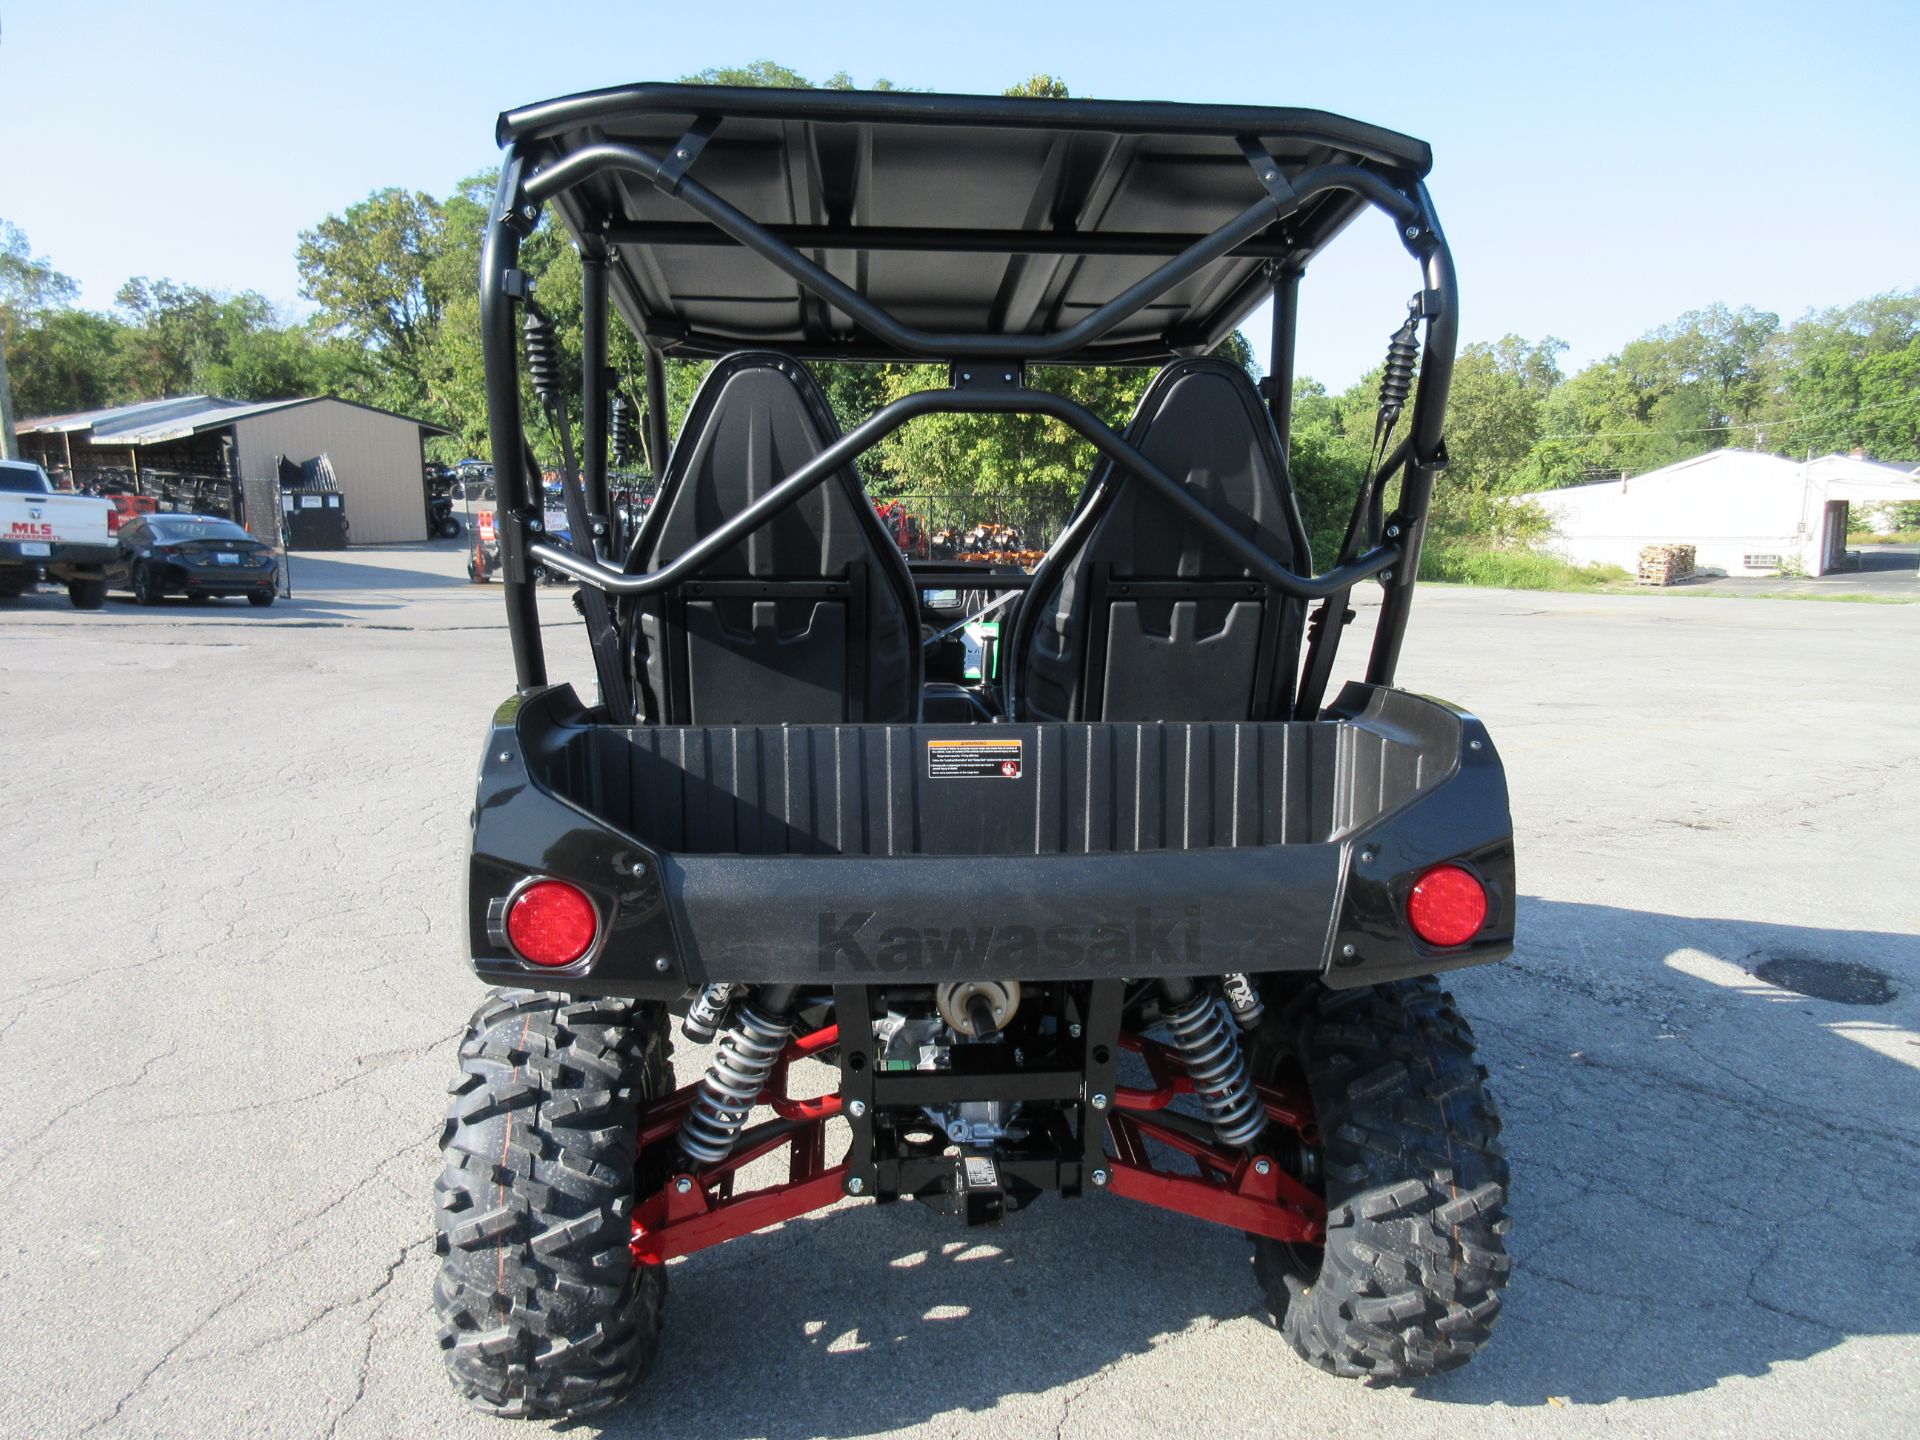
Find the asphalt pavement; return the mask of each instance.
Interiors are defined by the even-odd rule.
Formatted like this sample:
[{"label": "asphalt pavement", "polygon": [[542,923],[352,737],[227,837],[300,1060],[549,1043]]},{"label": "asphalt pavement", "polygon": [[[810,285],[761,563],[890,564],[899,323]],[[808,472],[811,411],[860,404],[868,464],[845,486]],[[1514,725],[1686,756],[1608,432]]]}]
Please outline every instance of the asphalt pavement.
[{"label": "asphalt pavement", "polygon": [[[1451,978],[1505,1111],[1513,1174],[1513,1283],[1493,1344],[1468,1370],[1410,1388],[1370,1388],[1309,1370],[1262,1320],[1243,1237],[1108,1196],[1042,1203],[999,1230],[966,1231],[924,1209],[851,1203],[672,1266],[668,1333],[656,1375],[623,1410],[571,1433],[679,1437],[916,1435],[1891,1436],[1920,1432],[1920,673],[1920,607],[1638,595],[1588,597],[1432,588],[1418,599],[1401,680],[1479,712],[1510,770],[1520,858],[1520,941],[1513,961]],[[263,613],[236,602],[75,612],[53,591],[0,606],[0,747],[11,942],[0,968],[0,1180],[8,1219],[0,1229],[0,1433],[9,1436],[499,1436],[547,1432],[466,1411],[444,1382],[430,1311],[435,1147],[459,1032],[482,992],[460,959],[463,844],[485,719],[512,686],[498,588],[467,586],[451,544],[294,559],[295,598]],[[585,652],[565,594],[542,600],[559,671],[582,674]]]}]

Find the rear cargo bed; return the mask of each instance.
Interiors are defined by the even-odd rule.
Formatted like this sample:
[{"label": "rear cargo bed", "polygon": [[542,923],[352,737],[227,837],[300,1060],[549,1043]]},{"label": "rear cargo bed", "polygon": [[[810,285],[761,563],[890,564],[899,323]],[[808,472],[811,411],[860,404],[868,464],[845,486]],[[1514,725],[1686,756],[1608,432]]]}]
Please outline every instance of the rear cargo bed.
[{"label": "rear cargo bed", "polygon": [[[588,723],[570,689],[546,689],[503,707],[489,747],[475,824],[470,913],[475,964],[488,978],[527,979],[487,919],[512,886],[532,874],[553,874],[585,887],[611,919],[602,945],[565,975],[539,971],[541,984],[618,993],[666,993],[703,980],[821,983],[868,974],[932,980],[986,975],[1036,979],[1326,969],[1334,983],[1359,983],[1494,958],[1511,946],[1512,851],[1504,779],[1485,731],[1470,715],[1403,692],[1354,684],[1319,722],[888,726],[616,727]],[[1489,885],[1494,907],[1483,935],[1457,952],[1425,954],[1398,920],[1405,889],[1425,866],[1450,858],[1469,862]]]}]

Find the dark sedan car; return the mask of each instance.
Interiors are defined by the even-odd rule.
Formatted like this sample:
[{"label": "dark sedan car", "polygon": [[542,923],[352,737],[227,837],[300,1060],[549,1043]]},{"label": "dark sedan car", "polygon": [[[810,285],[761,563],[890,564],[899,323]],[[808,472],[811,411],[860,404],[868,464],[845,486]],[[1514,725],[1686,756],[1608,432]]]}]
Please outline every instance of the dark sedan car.
[{"label": "dark sedan car", "polygon": [[118,533],[119,557],[111,582],[115,589],[130,589],[140,604],[155,605],[170,594],[184,594],[191,599],[244,595],[254,607],[271,606],[277,594],[276,552],[233,521],[218,517],[168,513],[141,516],[122,525]]}]

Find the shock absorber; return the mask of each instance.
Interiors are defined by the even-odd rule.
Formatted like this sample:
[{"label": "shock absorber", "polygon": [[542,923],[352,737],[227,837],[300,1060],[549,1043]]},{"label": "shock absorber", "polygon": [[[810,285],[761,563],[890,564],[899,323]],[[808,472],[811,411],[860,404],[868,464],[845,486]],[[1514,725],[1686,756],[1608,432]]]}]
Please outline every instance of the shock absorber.
[{"label": "shock absorber", "polygon": [[1258,986],[1246,973],[1234,972],[1221,976],[1222,989],[1233,1017],[1242,1030],[1251,1031],[1258,1028],[1264,1017],[1264,1005]]},{"label": "shock absorber", "polygon": [[531,300],[527,301],[523,321],[523,339],[527,362],[527,371],[536,395],[549,411],[562,410],[562,389],[561,366],[558,340],[551,317]]},{"label": "shock absorber", "polygon": [[1209,984],[1195,988],[1188,981],[1163,981],[1171,1007],[1164,1015],[1208,1120],[1221,1144],[1232,1147],[1252,1146],[1266,1127],[1265,1110],[1256,1092],[1240,1045],[1239,1032],[1225,998]]},{"label": "shock absorber", "polygon": [[715,1040],[741,987],[724,982],[707,985],[690,1007],[682,1023],[682,1033],[695,1044],[708,1044]]},{"label": "shock absorber", "polygon": [[609,409],[609,439],[614,466],[624,468],[629,466],[635,458],[635,431],[632,407],[624,393],[616,390],[611,397]]},{"label": "shock absorber", "polygon": [[1380,430],[1390,433],[1398,419],[1412,390],[1418,353],[1417,330],[1417,315],[1411,315],[1390,338],[1381,381],[1377,425]]},{"label": "shock absorber", "polygon": [[786,1013],[790,997],[771,987],[754,999],[736,1006],[731,1024],[721,1036],[706,1075],[677,1137],[681,1149],[694,1163],[716,1165],[730,1154],[741,1130],[770,1077],[792,1032],[792,1018]]}]

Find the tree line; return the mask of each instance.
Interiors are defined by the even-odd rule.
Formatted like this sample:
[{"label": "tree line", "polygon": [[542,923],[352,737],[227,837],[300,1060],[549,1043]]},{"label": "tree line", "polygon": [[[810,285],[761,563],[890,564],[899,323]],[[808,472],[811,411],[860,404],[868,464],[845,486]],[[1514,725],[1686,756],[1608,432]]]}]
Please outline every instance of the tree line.
[{"label": "tree line", "polygon": [[[220,294],[166,279],[130,278],[104,312],[76,305],[77,287],[14,226],[0,220],[0,343],[5,345],[18,415],[28,417],[181,394],[210,393],[251,400],[328,392],[438,422],[453,432],[429,451],[441,461],[486,453],[476,275],[495,174],[470,176],[443,195],[383,188],[300,234],[294,253],[309,317],[286,317],[257,293]],[[1447,428],[1451,465],[1436,493],[1435,527],[1458,540],[1500,541],[1537,523],[1507,496],[1650,469],[1727,445],[1801,455],[1862,446],[1880,457],[1920,458],[1920,289],[1874,296],[1783,324],[1777,314],[1716,304],[1686,313],[1569,376],[1560,369],[1563,341],[1512,336],[1464,346],[1456,363]],[[866,463],[877,494],[970,496],[1056,515],[1070,507],[1094,462],[1093,449],[1060,423],[1040,417],[931,416],[895,433]],[[1292,468],[1317,555],[1330,553],[1371,453],[1379,371],[1336,393],[1305,375],[1295,381]],[[555,315],[576,394],[581,286],[579,261],[564,233],[545,219],[521,250],[543,306]],[[890,398],[944,381],[942,366],[818,366],[842,425],[852,425]],[[1123,426],[1150,373],[1039,366],[1033,383],[1066,393],[1114,424]],[[764,62],[687,77],[703,83],[808,85],[795,71]],[[671,423],[677,426],[706,365],[670,364]],[[616,324],[611,361],[637,396],[641,362],[637,343]],[[1007,93],[1065,96],[1065,84],[1038,74]],[[1253,349],[1236,334],[1222,351],[1254,371]],[[558,450],[549,436],[535,435],[544,458]],[[852,88],[844,73],[826,86]]]}]

